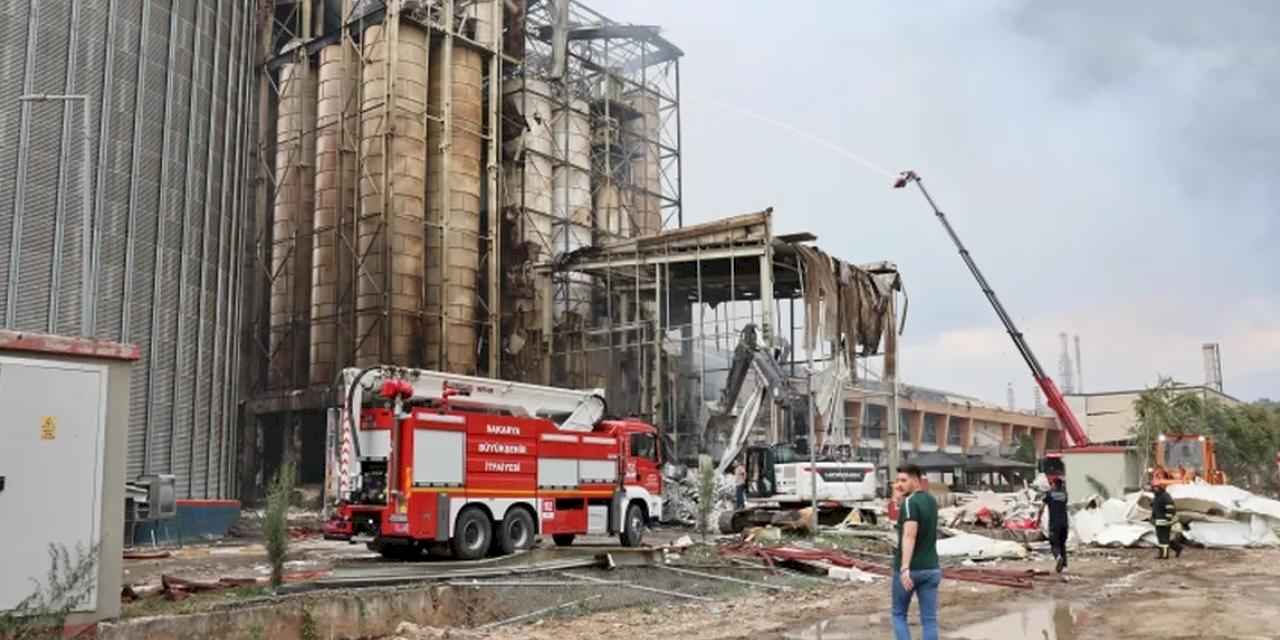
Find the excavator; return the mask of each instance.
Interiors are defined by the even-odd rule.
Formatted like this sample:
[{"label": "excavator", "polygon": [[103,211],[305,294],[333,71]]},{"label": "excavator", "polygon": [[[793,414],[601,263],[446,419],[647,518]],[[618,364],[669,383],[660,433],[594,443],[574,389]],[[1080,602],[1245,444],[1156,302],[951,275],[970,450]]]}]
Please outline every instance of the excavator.
[{"label": "excavator", "polygon": [[1214,442],[1211,437],[1191,434],[1160,434],[1153,446],[1152,467],[1148,470],[1151,484],[1166,486],[1177,484],[1188,484],[1200,481],[1214,485],[1223,485],[1229,483],[1226,474],[1217,466]]},{"label": "excavator", "polygon": [[[862,519],[875,522],[875,513],[868,503],[876,497],[876,467],[868,462],[843,460],[823,452],[811,466],[807,447],[816,445],[795,437],[795,443],[775,443],[771,445],[746,445],[751,429],[766,401],[775,404],[789,423],[796,424],[799,418],[808,415],[808,394],[812,393],[818,416],[832,416],[835,402],[842,401],[839,392],[845,381],[838,375],[814,376],[820,383],[817,388],[803,392],[797,391],[779,362],[779,354],[759,343],[755,325],[747,325],[741,332],[713,420],[731,415],[741,398],[746,397],[720,456],[719,473],[725,473],[740,454],[744,454],[747,476],[747,504],[745,508],[726,515],[718,525],[723,533],[735,533],[749,527],[797,520],[798,511],[818,501],[818,522],[831,525],[843,521],[854,509]],[[718,448],[718,442],[706,442],[708,451]],[[716,437],[716,429],[707,429],[707,436]]]},{"label": "excavator", "polygon": [[[1050,408],[1054,413],[1069,442],[1069,449],[1091,446],[1088,436],[1066,402],[1065,397],[1037,359],[1023,335],[1018,329],[947,219],[924,186],[922,179],[914,170],[900,172],[893,185],[896,190],[915,184],[957,248],[958,252],[996,313],[1023,359],[1031,370],[1033,378],[1042,391]],[[1060,452],[1047,452],[1040,469],[1049,478],[1064,476],[1066,471]]]}]

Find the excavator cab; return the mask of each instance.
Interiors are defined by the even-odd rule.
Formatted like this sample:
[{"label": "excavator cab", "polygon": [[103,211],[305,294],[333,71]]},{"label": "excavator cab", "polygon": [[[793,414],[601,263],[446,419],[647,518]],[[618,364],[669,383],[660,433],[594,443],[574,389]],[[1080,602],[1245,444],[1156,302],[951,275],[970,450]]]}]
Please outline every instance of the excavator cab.
[{"label": "excavator cab", "polygon": [[1217,466],[1213,439],[1202,435],[1180,434],[1160,434],[1154,446],[1153,468],[1149,470],[1152,483],[1164,485],[1193,483],[1198,480],[1217,485],[1227,483],[1226,475]]},{"label": "excavator cab", "polygon": [[773,447],[755,445],[746,448],[747,496],[754,498],[768,498],[774,496],[777,491],[777,484],[775,471],[776,457]]}]

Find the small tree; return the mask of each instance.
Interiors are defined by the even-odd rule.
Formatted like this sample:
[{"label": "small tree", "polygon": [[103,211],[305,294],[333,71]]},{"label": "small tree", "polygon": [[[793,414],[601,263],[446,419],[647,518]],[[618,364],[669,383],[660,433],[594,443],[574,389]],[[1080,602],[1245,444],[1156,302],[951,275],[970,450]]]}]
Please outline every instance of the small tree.
[{"label": "small tree", "polygon": [[710,456],[703,455],[699,457],[698,478],[698,516],[699,530],[704,541],[708,533],[710,516],[713,512],[717,486],[716,477],[716,469]]},{"label": "small tree", "polygon": [[0,638],[7,640],[29,640],[49,638],[61,638],[66,618],[82,604],[91,593],[95,585],[96,563],[96,550],[85,550],[78,546],[74,562],[65,546],[51,544],[48,550],[50,565],[46,584],[35,583],[35,591],[17,604],[12,610],[0,612]]},{"label": "small tree", "polygon": [[268,490],[267,503],[264,521],[264,530],[265,544],[271,569],[270,579],[273,590],[278,589],[283,580],[284,564],[287,556],[289,539],[287,518],[290,499],[294,486],[294,469],[292,464],[285,464],[280,467],[270,485]]},{"label": "small tree", "polygon": [[1012,455],[1012,459],[1029,464],[1035,464],[1037,459],[1034,438],[1028,434],[1023,434],[1019,436],[1016,448]]}]

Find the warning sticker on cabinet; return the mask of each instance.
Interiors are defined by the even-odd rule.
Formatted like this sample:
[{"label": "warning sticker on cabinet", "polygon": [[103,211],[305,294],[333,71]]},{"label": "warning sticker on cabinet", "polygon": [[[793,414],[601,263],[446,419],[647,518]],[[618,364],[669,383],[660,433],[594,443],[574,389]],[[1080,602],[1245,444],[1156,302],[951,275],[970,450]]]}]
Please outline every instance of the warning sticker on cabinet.
[{"label": "warning sticker on cabinet", "polygon": [[57,426],[55,417],[51,416],[44,416],[41,423],[40,431],[42,440],[54,440],[56,437],[56,430]]}]

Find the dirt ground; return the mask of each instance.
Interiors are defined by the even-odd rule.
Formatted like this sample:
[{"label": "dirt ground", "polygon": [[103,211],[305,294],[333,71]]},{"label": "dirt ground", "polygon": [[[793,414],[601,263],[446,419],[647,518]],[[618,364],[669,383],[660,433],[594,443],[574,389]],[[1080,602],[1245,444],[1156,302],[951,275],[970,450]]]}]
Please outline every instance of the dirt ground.
[{"label": "dirt ground", "polygon": [[[943,582],[941,614],[943,638],[1076,640],[1102,638],[1280,638],[1280,550],[1209,550],[1192,548],[1179,559],[1157,562],[1151,549],[1081,550],[1073,555],[1067,580],[1040,577],[1030,591],[955,580]],[[601,637],[630,637],[641,631],[645,637],[714,640],[733,638],[852,640],[889,637],[888,582],[883,577],[870,584],[844,583],[792,575],[766,578],[766,572],[716,568],[723,562],[710,547],[693,547],[680,560],[696,571],[775,585],[773,590],[681,575],[658,568],[596,573],[596,580],[613,580],[614,586],[592,588],[579,582],[563,588],[497,589],[485,585],[472,591],[501,601],[487,622],[533,610],[534,616],[490,630],[471,630],[464,636],[504,640],[594,640]],[[267,573],[265,551],[256,540],[184,547],[165,560],[126,560],[125,584],[158,582],[161,573],[188,578],[261,577]],[[294,541],[288,571],[303,574],[364,567],[395,570],[398,564],[384,561],[361,546],[312,538]],[[191,612],[224,603],[263,597],[264,588],[245,588],[173,602],[155,598],[125,605],[125,617]],[[672,598],[620,586],[624,582],[700,596],[711,601]],[[988,565],[1012,569],[1050,569],[1048,558],[1036,555],[1036,560]],[[647,542],[661,547],[688,532],[658,529]],[[615,539],[579,540],[579,553],[616,545]],[[550,604],[574,602],[594,594],[592,605],[538,611]],[[545,575],[534,580],[565,581],[563,576]]]},{"label": "dirt ground", "polygon": [[[1156,561],[1151,550],[1132,550],[1077,553],[1070,568],[1067,582],[1042,578],[1031,591],[952,581],[943,583],[941,617],[943,637],[975,640],[1033,638],[1049,640],[1077,640],[1097,638],[1280,638],[1280,551],[1235,551],[1188,549],[1180,560]],[[593,640],[643,629],[645,637],[713,640],[735,638],[794,638],[832,640],[884,638],[890,635],[886,578],[869,585],[830,585],[782,595],[747,594],[717,603],[668,606],[658,610],[630,608],[569,619],[550,619],[506,627],[484,636],[498,640]],[[1011,568],[1048,567],[1042,562],[1005,562],[998,566]]]}]

